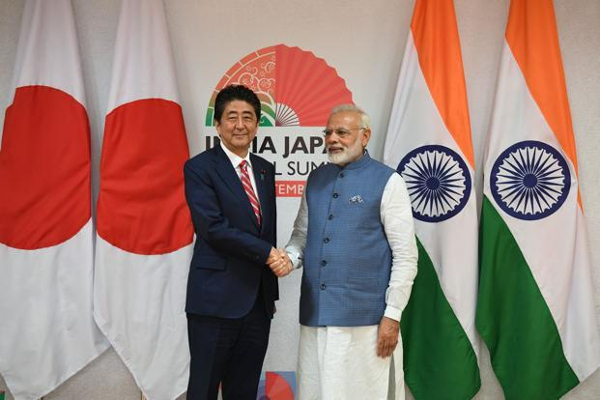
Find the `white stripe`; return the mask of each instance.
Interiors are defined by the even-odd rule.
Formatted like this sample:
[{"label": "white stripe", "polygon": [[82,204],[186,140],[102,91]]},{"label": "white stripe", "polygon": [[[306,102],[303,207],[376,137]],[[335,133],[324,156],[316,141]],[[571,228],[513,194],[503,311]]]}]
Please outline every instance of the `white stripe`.
[{"label": "white stripe", "polygon": [[255,198],[255,195],[252,187],[248,181],[247,177],[246,179],[245,177],[243,181],[242,179],[242,182],[248,194]]},{"label": "white stripe", "polygon": [[251,204],[255,209],[255,213],[259,219],[260,209],[260,204],[252,187],[249,181],[247,170],[244,169],[242,172],[242,178],[241,180]]}]

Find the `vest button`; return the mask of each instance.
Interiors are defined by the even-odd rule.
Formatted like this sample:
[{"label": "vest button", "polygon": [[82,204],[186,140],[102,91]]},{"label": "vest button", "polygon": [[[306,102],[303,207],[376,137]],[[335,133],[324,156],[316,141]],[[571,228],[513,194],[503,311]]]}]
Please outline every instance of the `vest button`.
[{"label": "vest button", "polygon": [[325,290],[326,288],[326,286],[323,282],[320,286],[321,291],[322,290]]},{"label": "vest button", "polygon": [[338,198],[339,196],[339,194],[338,193],[334,193],[333,196],[333,198]]},{"label": "vest button", "polygon": [[325,243],[329,243],[330,239],[327,237],[323,239],[324,244]]},{"label": "vest button", "polygon": [[329,220],[332,220],[334,216],[332,215],[334,214],[330,214],[328,217]]},{"label": "vest button", "polygon": [[327,261],[326,260],[322,260],[321,262],[321,266],[325,267],[327,265]]}]

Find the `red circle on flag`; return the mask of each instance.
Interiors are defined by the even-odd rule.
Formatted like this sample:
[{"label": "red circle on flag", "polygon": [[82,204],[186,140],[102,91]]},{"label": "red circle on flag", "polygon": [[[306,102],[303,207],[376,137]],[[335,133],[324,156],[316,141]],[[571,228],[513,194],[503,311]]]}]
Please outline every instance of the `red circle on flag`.
[{"label": "red circle on flag", "polygon": [[0,156],[0,242],[11,247],[31,250],[57,245],[75,236],[91,217],[90,156],[89,124],[85,108],[69,94],[54,88],[43,86],[28,86],[17,88],[12,106],[7,107]]},{"label": "red circle on flag", "polygon": [[117,108],[107,116],[101,162],[100,192],[97,209],[97,227],[99,235],[108,242],[126,251],[138,254],[150,255],[170,253],[192,242],[193,232],[189,211],[185,201],[183,175],[183,165],[189,157],[189,152],[181,108],[177,103],[161,99],[147,99],[128,103]]}]

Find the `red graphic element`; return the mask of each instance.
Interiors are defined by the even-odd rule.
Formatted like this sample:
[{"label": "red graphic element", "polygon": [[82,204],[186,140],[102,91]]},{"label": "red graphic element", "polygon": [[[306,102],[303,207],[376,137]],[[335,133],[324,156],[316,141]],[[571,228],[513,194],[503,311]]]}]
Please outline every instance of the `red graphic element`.
[{"label": "red graphic element", "polygon": [[7,108],[0,157],[0,242],[11,247],[30,250],[53,246],[65,242],[81,230],[91,216],[90,157],[90,138],[88,118],[85,108],[69,94],[54,88],[42,86],[27,86],[16,89],[13,105]]},{"label": "red graphic element", "polygon": [[181,108],[177,103],[161,99],[148,99],[128,103],[115,109],[107,116],[101,163],[101,183],[97,211],[97,227],[99,235],[108,242],[126,251],[138,254],[152,255],[170,253],[192,242],[193,234],[191,221],[184,195],[183,164],[190,157]]},{"label": "red graphic element", "polygon": [[260,126],[324,126],[332,108],[340,104],[353,103],[351,92],[347,89],[345,81],[337,74],[336,70],[328,65],[324,59],[317,57],[311,52],[280,44],[258,50],[248,55],[232,66],[218,83],[211,99],[206,120],[208,126],[213,125],[213,110],[216,94],[224,87],[231,84],[242,84],[254,90],[261,100],[263,117]]},{"label": "red graphic element", "polygon": [[244,85],[256,92],[260,92],[274,96],[275,84],[276,48],[279,46],[270,46],[251,53],[243,58],[228,70],[226,74],[221,79],[215,90],[217,92],[226,86],[235,83]]},{"label": "red graphic element", "polygon": [[305,186],[307,181],[294,181],[288,180],[286,181],[276,181],[275,186],[276,193],[276,197],[301,197],[304,191]]},{"label": "red graphic element", "polygon": [[266,372],[265,397],[270,400],[294,400],[294,393],[288,382],[283,377],[278,374],[274,372]]},{"label": "red graphic element", "polygon": [[352,94],[347,88],[344,80],[338,75],[336,70],[328,65],[324,59],[316,57],[312,52],[304,51],[297,47],[290,47],[279,44],[276,48],[276,91],[275,98],[277,103],[276,120],[278,125],[284,125],[280,123],[291,108],[297,116],[301,126],[325,126],[328,118],[333,107],[342,104],[352,103]]}]

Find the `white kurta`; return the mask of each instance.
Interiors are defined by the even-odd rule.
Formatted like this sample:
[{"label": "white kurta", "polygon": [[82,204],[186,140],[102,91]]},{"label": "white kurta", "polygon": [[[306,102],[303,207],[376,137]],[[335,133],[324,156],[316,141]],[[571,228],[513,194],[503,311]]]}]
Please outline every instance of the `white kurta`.
[{"label": "white kurta", "polygon": [[[358,327],[313,327],[301,326],[299,347],[298,372],[298,399],[303,400],[340,400],[387,399],[389,391],[389,376],[392,357],[384,359],[377,357],[376,353],[378,330],[378,325]],[[380,210],[381,221],[393,255],[390,278],[386,295],[385,316],[398,321],[409,299],[413,281],[417,271],[417,258],[418,254],[415,240],[411,205],[404,181],[398,174],[393,174],[389,179],[383,192]],[[286,248],[295,268],[301,268],[308,226],[308,209],[306,198],[303,196],[290,241]],[[402,363],[402,343],[400,338],[393,357],[395,370],[396,395],[394,399],[404,399],[404,387]]]}]

